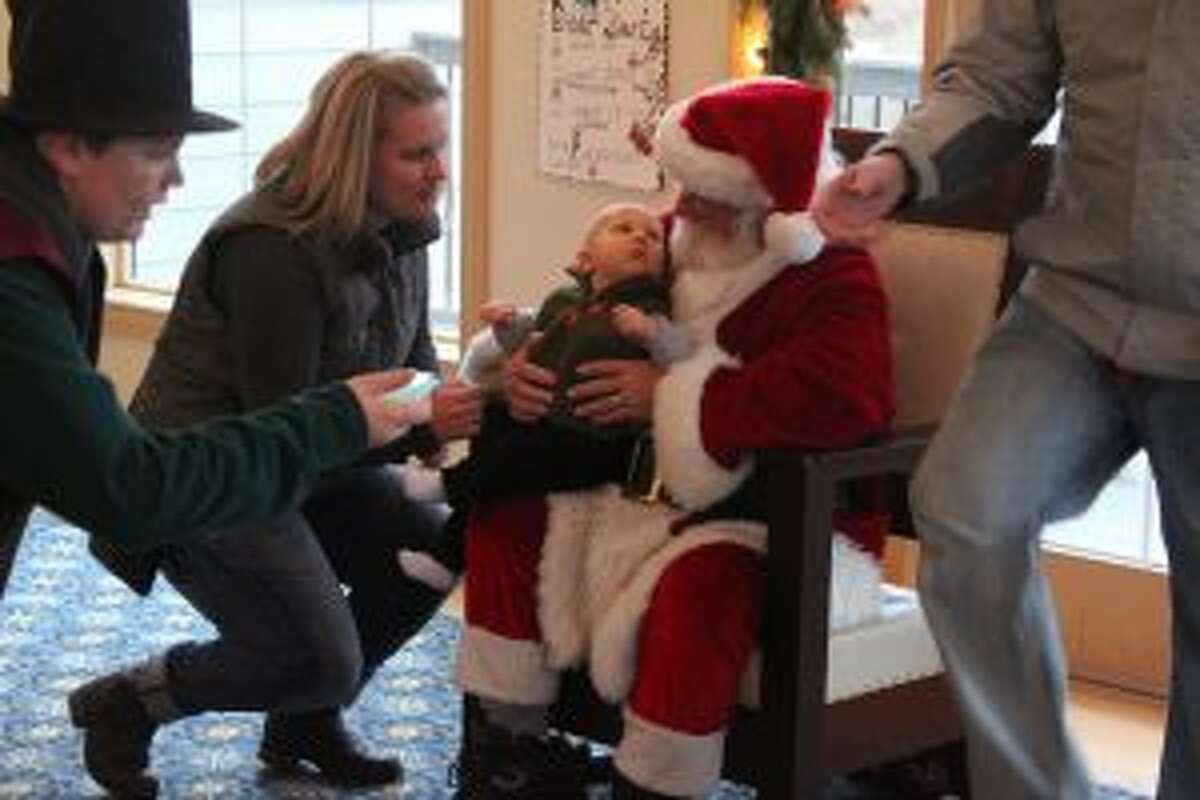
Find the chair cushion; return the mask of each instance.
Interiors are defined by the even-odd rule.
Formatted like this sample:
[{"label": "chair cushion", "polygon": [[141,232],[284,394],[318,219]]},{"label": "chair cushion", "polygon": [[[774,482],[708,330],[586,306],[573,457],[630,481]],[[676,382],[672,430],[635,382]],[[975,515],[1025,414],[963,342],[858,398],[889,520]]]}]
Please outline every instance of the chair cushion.
[{"label": "chair cushion", "polygon": [[887,234],[871,249],[878,263],[891,301],[897,399],[896,427],[925,424],[941,419],[967,365],[993,323],[1007,254],[1007,237],[1000,234],[961,229],[902,223],[891,226]]},{"label": "chair cushion", "polygon": [[[915,591],[885,583],[882,615],[863,624],[836,631],[830,637],[826,701],[832,703],[942,673],[943,667]],[[761,657],[756,651],[743,676],[739,690],[739,703],[750,708],[759,708],[761,693]]]}]

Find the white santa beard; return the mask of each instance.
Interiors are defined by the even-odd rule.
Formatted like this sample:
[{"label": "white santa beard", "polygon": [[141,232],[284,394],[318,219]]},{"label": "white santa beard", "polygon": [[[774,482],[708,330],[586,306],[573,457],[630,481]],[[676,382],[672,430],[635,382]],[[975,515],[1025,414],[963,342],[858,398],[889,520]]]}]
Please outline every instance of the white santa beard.
[{"label": "white santa beard", "polygon": [[670,247],[673,265],[677,271],[724,271],[743,263],[758,254],[762,248],[760,226],[761,214],[749,211],[739,215],[732,224],[733,230],[729,236],[719,234],[686,218],[677,218],[672,228]]},{"label": "white santa beard", "polygon": [[677,219],[672,230],[670,246],[672,266],[675,274],[672,294],[674,303],[673,314],[681,321],[694,320],[717,308],[727,307],[729,295],[737,286],[742,278],[739,268],[750,262],[764,252],[759,237],[758,214],[744,213],[735,221],[732,236],[725,237],[683,218]]}]

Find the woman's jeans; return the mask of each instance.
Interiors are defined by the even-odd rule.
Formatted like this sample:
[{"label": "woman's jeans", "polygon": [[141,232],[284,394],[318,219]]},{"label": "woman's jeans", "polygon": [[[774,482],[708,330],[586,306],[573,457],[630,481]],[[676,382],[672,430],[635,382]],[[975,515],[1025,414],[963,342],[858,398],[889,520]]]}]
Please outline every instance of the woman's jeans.
[{"label": "woman's jeans", "polygon": [[166,656],[167,689],[179,712],[189,714],[210,710],[269,710],[298,711],[341,706],[350,703],[375,670],[421,627],[439,606],[443,595],[405,576],[395,559],[398,548],[424,549],[438,533],[446,512],[441,507],[409,502],[394,474],[386,466],[365,470],[350,482],[309,499],[301,512],[292,512],[263,523],[238,527],[170,550],[162,569],[181,594],[217,628],[217,637],[207,642],[175,645]]},{"label": "woman's jeans", "polygon": [[1161,765],[1159,798],[1200,798],[1200,403],[1200,382],[1135,375],[1120,371],[1027,301],[1016,298],[977,357],[924,460],[912,487],[913,510],[922,541],[920,595],[966,718],[973,798],[1085,798],[1091,795],[1084,765],[1064,725],[1065,667],[1052,603],[1040,565],[1039,538],[1044,524],[1082,513],[1110,478],[1140,448],[1145,448],[1158,485],[1164,537],[1171,565],[1173,625],[1173,673],[1166,746]]}]

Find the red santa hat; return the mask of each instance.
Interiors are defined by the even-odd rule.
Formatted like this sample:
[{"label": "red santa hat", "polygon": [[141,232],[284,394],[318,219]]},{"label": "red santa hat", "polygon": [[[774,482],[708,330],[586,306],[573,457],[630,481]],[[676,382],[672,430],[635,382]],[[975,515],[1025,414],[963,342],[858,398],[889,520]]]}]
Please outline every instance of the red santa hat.
[{"label": "red santa hat", "polygon": [[689,191],[739,207],[770,209],[764,232],[767,250],[792,263],[809,261],[822,250],[824,238],[807,211],[823,168],[833,162],[827,157],[827,119],[831,103],[829,92],[795,80],[777,77],[763,77],[724,83],[669,107],[656,128],[655,151],[665,171]]}]

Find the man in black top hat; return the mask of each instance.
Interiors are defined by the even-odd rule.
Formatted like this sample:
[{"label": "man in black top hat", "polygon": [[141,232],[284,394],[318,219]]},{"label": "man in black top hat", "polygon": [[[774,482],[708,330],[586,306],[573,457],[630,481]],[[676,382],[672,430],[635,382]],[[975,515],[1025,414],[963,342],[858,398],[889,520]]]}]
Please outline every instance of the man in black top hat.
[{"label": "man in black top hat", "polygon": [[[5,397],[0,419],[0,593],[4,587],[30,508],[41,504],[117,547],[140,552],[211,529],[268,517],[291,508],[324,472],[356,462],[368,448],[390,443],[412,423],[412,408],[385,397],[412,377],[407,369],[364,375],[310,390],[249,416],[225,418],[167,434],[147,430],[126,416],[109,382],[95,370],[106,272],[96,242],[136,239],[152,211],[182,179],[176,155],[186,132],[232,130],[234,122],[192,107],[189,16],[186,0],[7,0],[12,21],[10,48],[11,93],[0,100],[0,383]],[[85,759],[92,776],[117,796],[153,797],[158,783],[144,771],[153,726],[146,702],[127,682],[113,681],[72,706],[72,720],[86,728]]]}]

